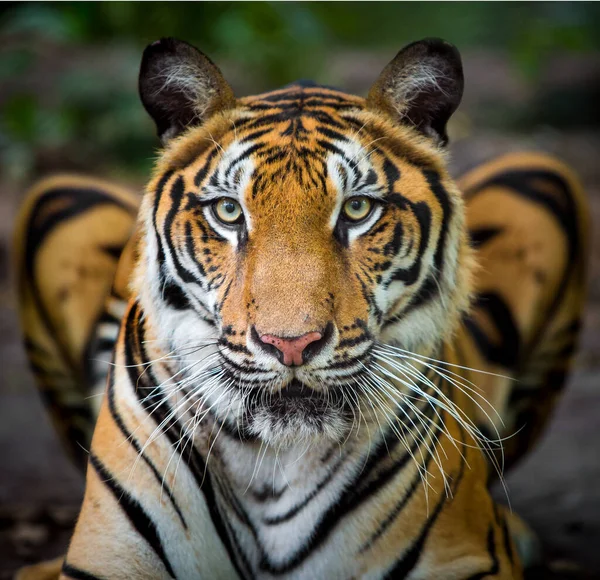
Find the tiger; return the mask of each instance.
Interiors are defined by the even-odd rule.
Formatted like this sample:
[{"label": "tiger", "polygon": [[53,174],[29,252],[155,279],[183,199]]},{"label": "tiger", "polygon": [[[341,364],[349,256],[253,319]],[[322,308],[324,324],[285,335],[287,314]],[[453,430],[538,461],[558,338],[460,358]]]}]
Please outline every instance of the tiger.
[{"label": "tiger", "polygon": [[542,153],[514,153],[486,162],[455,181],[448,170],[447,123],[460,104],[464,82],[460,53],[451,43],[431,37],[408,45],[387,65],[365,98],[306,81],[238,99],[216,65],[191,44],[165,37],[144,49],[139,76],[140,100],[155,123],[162,147],[143,196],[93,177],[66,175],[47,179],[32,188],[18,218],[15,242],[22,326],[30,363],[62,440],[76,462],[87,469],[85,495],[66,557],[22,571],[19,578],[103,579],[190,578],[339,579],[519,579],[540,555],[537,540],[526,524],[491,496],[490,486],[536,442],[563,388],[575,351],[586,290],[589,222],[586,198],[578,178],[561,162]]}]

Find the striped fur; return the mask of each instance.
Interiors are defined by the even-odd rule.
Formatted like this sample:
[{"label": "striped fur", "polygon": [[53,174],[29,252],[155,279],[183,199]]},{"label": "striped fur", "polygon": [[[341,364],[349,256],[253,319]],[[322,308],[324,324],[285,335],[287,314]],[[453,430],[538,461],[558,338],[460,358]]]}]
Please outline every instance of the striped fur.
[{"label": "striped fur", "polygon": [[116,278],[118,260],[131,234],[140,198],[126,189],[101,180],[71,175],[59,175],[42,181],[32,188],[18,216],[14,242],[20,316],[28,359],[51,417],[65,447],[76,463],[82,468],[86,466],[88,448],[106,379],[107,365],[97,361],[111,356],[125,304],[123,300],[127,285],[122,275]]},{"label": "striped fur", "polygon": [[[68,366],[64,392],[80,403],[102,373],[109,376],[90,450],[85,498],[61,578],[519,578],[533,540],[522,523],[491,500],[487,487],[491,475],[518,459],[537,437],[562,386],[573,355],[584,292],[588,226],[585,200],[576,179],[559,162],[536,154],[510,155],[476,169],[456,184],[447,172],[440,140],[406,121],[418,95],[403,108],[400,122],[380,105],[386,83],[367,100],[319,86],[296,84],[274,92],[243,98],[180,132],[163,125],[166,145],[141,203],[137,234],[124,251],[109,302],[90,299],[83,335],[91,348],[67,351],[74,361],[85,360],[90,350],[110,347],[105,321],[119,318],[118,300],[129,299],[114,348],[114,363],[80,379]],[[316,329],[323,335],[318,351],[300,367],[285,367],[258,339],[261,335],[298,336]],[[27,238],[54,186],[36,189],[21,217],[21,241]],[[241,227],[220,223],[210,203],[224,196],[238,201],[245,215]],[[373,199],[373,209],[362,223],[348,223],[340,215],[344,200],[360,195]],[[30,342],[63,345],[53,326],[43,329],[23,319]],[[62,235],[79,217],[62,213],[55,240],[66,248],[72,238]],[[105,228],[78,233],[83,242],[100,248]],[[42,288],[47,270],[34,270],[21,288]],[[38,236],[28,255],[39,261],[51,238]],[[113,199],[116,212],[122,200],[110,187],[96,184],[98,195]],[[67,181],[61,189],[73,200],[89,189]],[[114,260],[103,278],[102,294],[107,297],[117,267]],[[413,86],[424,85],[422,66]],[[129,289],[122,285],[135,263]],[[39,315],[41,299],[28,308]],[[134,228],[130,211],[125,232]],[[114,244],[123,249],[128,233]],[[60,262],[50,277],[59,278]]]}]

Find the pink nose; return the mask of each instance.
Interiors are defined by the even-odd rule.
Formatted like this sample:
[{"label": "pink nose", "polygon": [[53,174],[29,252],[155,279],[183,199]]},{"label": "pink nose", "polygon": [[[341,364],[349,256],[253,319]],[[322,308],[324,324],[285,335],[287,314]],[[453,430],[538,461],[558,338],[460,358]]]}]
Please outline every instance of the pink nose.
[{"label": "pink nose", "polygon": [[260,339],[263,343],[271,345],[283,353],[283,364],[290,366],[294,365],[298,366],[303,363],[303,359],[302,354],[305,348],[310,344],[321,339],[323,335],[319,332],[310,332],[301,336],[292,338],[284,338],[266,334],[261,336]]}]

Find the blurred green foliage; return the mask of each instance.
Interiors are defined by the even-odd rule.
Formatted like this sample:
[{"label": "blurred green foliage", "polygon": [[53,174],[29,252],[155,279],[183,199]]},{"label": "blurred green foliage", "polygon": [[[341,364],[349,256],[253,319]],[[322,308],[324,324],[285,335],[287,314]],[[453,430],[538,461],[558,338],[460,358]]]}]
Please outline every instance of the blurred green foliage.
[{"label": "blurred green foliage", "polygon": [[568,51],[594,51],[600,49],[600,4],[582,2],[495,2],[461,3],[431,2],[397,3],[359,2],[346,3],[310,2],[195,2],[191,3],[75,2],[53,3],[4,3],[0,9],[0,167],[17,179],[39,171],[62,168],[78,168],[100,172],[115,166],[136,173],[147,171],[157,144],[152,126],[139,103],[136,90],[138,62],[145,44],[163,36],[176,36],[197,45],[227,70],[228,65],[245,81],[244,89],[263,90],[306,76],[325,83],[335,81],[335,71],[327,71],[327,57],[334,51],[388,51],[390,58],[405,43],[426,36],[440,36],[456,44],[461,50],[498,49],[509,53],[519,73],[534,78],[544,60],[554,53]]}]

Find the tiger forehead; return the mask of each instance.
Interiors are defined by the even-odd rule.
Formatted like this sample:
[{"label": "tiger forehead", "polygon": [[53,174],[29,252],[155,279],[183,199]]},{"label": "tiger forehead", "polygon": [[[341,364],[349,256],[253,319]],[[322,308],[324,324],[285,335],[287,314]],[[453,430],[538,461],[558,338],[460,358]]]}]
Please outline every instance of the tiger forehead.
[{"label": "tiger forehead", "polygon": [[334,90],[317,87],[308,88],[296,85],[279,90],[245,98],[238,100],[241,119],[235,123],[238,131],[242,130],[247,136],[259,136],[273,142],[284,144],[304,143],[325,138],[345,137],[354,128],[359,128],[355,114],[364,109],[365,104],[364,99]]},{"label": "tiger forehead", "polygon": [[267,111],[276,109],[293,111],[294,110],[329,109],[333,111],[339,111],[364,108],[365,102],[363,98],[333,89],[319,86],[306,86],[302,84],[293,84],[281,89],[239,99],[238,104],[254,111]]},{"label": "tiger forehead", "polygon": [[[328,181],[328,161],[332,154],[345,155],[338,143],[352,143],[353,150],[346,156],[349,160],[361,150],[360,124],[352,113],[360,111],[362,99],[336,91],[291,87],[284,90],[242,99],[235,110],[220,116],[187,136],[186,141],[196,141],[197,158],[189,164],[186,177],[189,185],[200,190],[218,191],[241,195],[249,195],[241,188],[250,189],[249,197],[254,199],[271,193],[274,184],[282,188],[284,180],[289,194],[298,188],[305,196],[324,195],[332,189]],[[364,134],[363,140],[367,143],[371,140]]]},{"label": "tiger forehead", "polygon": [[[180,168],[185,170],[185,181],[193,190],[200,191],[219,174],[230,182],[222,191],[254,199],[272,194],[274,184],[280,188],[286,180],[289,196],[297,189],[305,197],[325,196],[348,182],[346,169],[354,167],[357,159],[363,161],[363,172],[373,168],[368,179],[382,183],[387,181],[383,167],[379,167],[378,149],[382,147],[398,167],[405,166],[415,148],[410,135],[400,133],[380,118],[366,110],[364,99],[331,89],[293,85],[280,90],[239,99],[236,108],[213,117],[203,126],[191,130],[166,153],[161,164],[163,169]],[[342,177],[332,186],[331,178],[341,173]],[[429,151],[420,159],[429,165]],[[245,192],[239,186],[243,181]],[[328,166],[333,157],[336,161]]]},{"label": "tiger forehead", "polygon": [[213,116],[202,125],[191,129],[179,139],[175,140],[164,152],[161,163],[165,167],[185,169],[214,152],[214,148],[226,148],[231,142],[254,143],[258,141],[264,144],[284,146],[304,143],[337,135],[346,137],[360,132],[362,123],[357,117],[365,108],[364,98],[329,89],[291,86],[280,90],[237,99],[236,107]]}]

